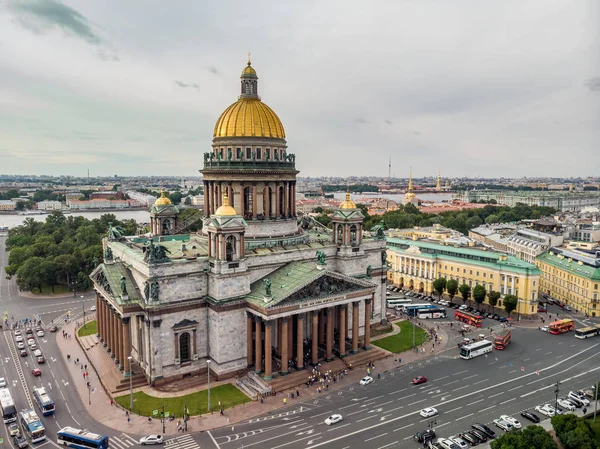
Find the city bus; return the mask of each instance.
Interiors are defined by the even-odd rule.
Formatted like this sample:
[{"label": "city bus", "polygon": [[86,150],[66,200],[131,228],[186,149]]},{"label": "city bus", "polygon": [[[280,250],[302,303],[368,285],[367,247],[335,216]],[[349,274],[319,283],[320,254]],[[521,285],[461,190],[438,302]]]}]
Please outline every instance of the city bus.
[{"label": "city bus", "polygon": [[417,312],[417,318],[422,319],[427,319],[446,318],[446,311],[445,309],[437,308],[431,308],[427,309],[418,309]]},{"label": "city bus", "polygon": [[594,325],[578,329],[575,330],[575,337],[580,339],[584,339],[600,335],[600,324],[595,324],[597,325]]},{"label": "city bus", "polygon": [[465,311],[455,310],[455,314],[454,316],[456,320],[460,321],[475,327],[481,327],[483,319],[481,316],[470,313]]},{"label": "city bus", "polygon": [[386,300],[387,306],[388,308],[392,308],[396,306],[401,305],[412,304],[412,300],[408,298],[399,298],[397,299],[388,299]]},{"label": "city bus", "polygon": [[434,307],[438,307],[434,304],[427,303],[411,304],[413,303],[409,304],[405,304],[397,307],[404,312],[408,312],[411,309],[416,309],[414,310],[429,308]]},{"label": "city bus", "polygon": [[57,442],[59,445],[63,445],[79,449],[107,449],[109,446],[109,437],[89,432],[90,431],[69,427],[65,427],[57,432]]},{"label": "city bus", "polygon": [[555,321],[549,324],[548,328],[548,332],[555,335],[565,333],[574,329],[574,319],[560,319],[562,320]]},{"label": "city bus", "polygon": [[499,350],[503,350],[510,342],[512,334],[512,330],[508,329],[504,329],[497,334],[495,335],[494,342],[495,349]]},{"label": "city bus", "polygon": [[7,388],[0,388],[0,406],[2,413],[4,423],[11,423],[17,421],[17,413],[15,405],[9,389]]},{"label": "city bus", "polygon": [[43,415],[46,416],[54,414],[55,410],[55,403],[49,395],[44,387],[34,387],[33,391],[33,395],[36,402],[40,408]]},{"label": "city bus", "polygon": [[37,443],[46,440],[45,428],[41,422],[39,417],[33,410],[29,409],[23,409],[19,414],[19,419],[21,427],[32,443]]},{"label": "city bus", "polygon": [[406,313],[410,316],[417,316],[418,312],[418,311],[422,310],[435,309],[439,309],[439,307],[434,304],[423,304],[425,305],[406,306],[405,309],[405,313]]},{"label": "city bus", "polygon": [[492,351],[493,345],[491,341],[486,340],[482,340],[477,342],[460,347],[460,357],[463,359],[471,359],[480,355],[488,353]]}]

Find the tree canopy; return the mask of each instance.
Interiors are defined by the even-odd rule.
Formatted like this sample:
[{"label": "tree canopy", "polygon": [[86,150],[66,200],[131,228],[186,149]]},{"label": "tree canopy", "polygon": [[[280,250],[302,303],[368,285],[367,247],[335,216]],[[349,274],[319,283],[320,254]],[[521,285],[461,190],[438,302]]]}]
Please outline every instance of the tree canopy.
[{"label": "tree canopy", "polygon": [[508,316],[517,308],[518,302],[518,298],[515,296],[510,294],[505,296],[503,302],[506,313],[507,312]]},{"label": "tree canopy", "polygon": [[471,288],[470,286],[466,284],[462,284],[461,286],[460,284],[459,290],[460,292],[464,303],[466,303],[469,299],[471,295]]},{"label": "tree canopy", "polygon": [[521,430],[508,432],[502,434],[490,443],[491,449],[529,449],[533,448],[538,449],[559,449],[556,443],[552,438],[552,437],[542,426],[532,425],[533,426],[528,426]]},{"label": "tree canopy", "polygon": [[433,282],[433,287],[438,294],[440,298],[446,288],[446,284],[447,282],[446,278],[442,277],[440,277]]},{"label": "tree canopy", "polygon": [[114,214],[104,214],[98,219],[89,220],[79,216],[66,216],[56,210],[46,217],[45,222],[39,222],[30,217],[26,218],[22,225],[10,230],[6,245],[10,252],[6,273],[11,276],[16,275],[19,288],[30,291],[36,288],[41,289],[44,284],[53,288],[57,284],[64,284],[71,290],[82,290],[90,287],[88,276],[94,267],[94,262],[102,262],[102,238],[106,235],[109,223],[123,227],[128,235],[134,235],[138,224],[133,220],[119,221]]},{"label": "tree canopy", "polygon": [[556,415],[551,418],[551,423],[554,428],[559,439],[565,449],[597,449],[598,445],[594,441],[594,433],[589,424],[585,419],[578,417],[573,414]]},{"label": "tree canopy", "polygon": [[485,289],[486,288],[481,285],[476,285],[473,289],[473,293],[472,291],[474,301],[478,304],[479,309],[479,305],[483,303],[485,299],[487,293]]},{"label": "tree canopy", "polygon": [[446,290],[450,298],[450,302],[452,302],[452,300],[458,291],[459,286],[457,280],[453,279],[451,279],[446,282]]}]

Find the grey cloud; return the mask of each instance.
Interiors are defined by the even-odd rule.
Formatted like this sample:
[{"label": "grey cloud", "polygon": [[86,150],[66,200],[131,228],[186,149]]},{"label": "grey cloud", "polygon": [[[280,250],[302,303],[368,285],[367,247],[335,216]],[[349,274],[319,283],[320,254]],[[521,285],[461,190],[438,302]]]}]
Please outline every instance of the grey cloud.
[{"label": "grey cloud", "polygon": [[221,75],[221,73],[217,67],[213,66],[209,66],[205,69],[211,73],[215,74],[216,75]]},{"label": "grey cloud", "polygon": [[355,119],[355,123],[360,124],[369,124],[370,122],[365,119],[366,118],[360,117]]},{"label": "grey cloud", "polygon": [[385,123],[389,125],[391,125],[394,123],[390,120],[387,119],[383,121],[385,122]]},{"label": "grey cloud", "polygon": [[195,83],[191,83],[189,84],[178,80],[174,80],[175,84],[182,88],[194,88],[197,90],[199,90],[199,85]]},{"label": "grey cloud", "polygon": [[68,34],[72,34],[94,45],[100,45],[103,41],[92,28],[87,18],[72,8],[54,0],[29,0],[19,1],[11,0],[8,4],[8,8],[15,16],[16,22],[25,28],[37,34],[43,34],[43,31],[57,27],[61,29]]},{"label": "grey cloud", "polygon": [[592,91],[596,91],[596,92],[600,91],[600,77],[594,77],[585,81],[584,84],[587,87]]}]

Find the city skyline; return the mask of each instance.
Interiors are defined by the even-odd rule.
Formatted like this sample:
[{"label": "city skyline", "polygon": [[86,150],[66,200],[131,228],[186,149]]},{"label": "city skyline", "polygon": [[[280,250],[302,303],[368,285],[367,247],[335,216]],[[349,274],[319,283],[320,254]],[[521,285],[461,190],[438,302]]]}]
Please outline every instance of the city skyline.
[{"label": "city skyline", "polygon": [[280,117],[286,130],[290,153],[297,154],[297,167],[305,177],[328,176],[387,176],[390,154],[393,177],[405,178],[412,164],[415,177],[435,176],[439,164],[443,177],[588,176],[598,172],[600,164],[593,147],[600,133],[596,126],[600,94],[599,39],[593,32],[597,25],[595,2],[506,2],[482,5],[475,2],[441,2],[431,5],[403,3],[379,9],[346,2],[295,5],[265,4],[244,10],[231,1],[205,7],[186,2],[167,6],[158,2],[130,2],[116,9],[90,2],[33,1],[0,3],[0,153],[2,173],[59,174],[85,176],[88,168],[94,176],[131,176],[150,175],[197,176],[202,164],[202,153],[210,149],[213,127],[220,113],[237,98],[240,73],[249,50],[260,80],[259,95]]}]

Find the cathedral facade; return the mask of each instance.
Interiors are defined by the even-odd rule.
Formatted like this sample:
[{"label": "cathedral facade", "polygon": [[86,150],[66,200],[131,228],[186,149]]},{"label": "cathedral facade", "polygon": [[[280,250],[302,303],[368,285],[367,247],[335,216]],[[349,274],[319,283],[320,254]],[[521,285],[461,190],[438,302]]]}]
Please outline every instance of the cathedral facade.
[{"label": "cathedral facade", "polygon": [[226,109],[216,121],[211,150],[204,154],[204,214],[202,232],[189,234],[182,232],[185,224],[178,221],[179,210],[163,193],[150,210],[151,232],[145,236],[124,236],[119,229],[111,228],[104,242],[104,261],[91,274],[96,292],[99,339],[124,375],[129,375],[128,356],[140,368],[149,384],[158,384],[210,371],[219,378],[236,376],[250,368],[268,379],[327,360],[370,348],[370,326],[385,321],[386,254],[383,233],[367,237],[362,228],[364,216],[348,196],[333,213],[333,229],[327,229],[307,218],[299,219],[296,213],[296,155],[288,152],[284,128],[278,116],[259,98],[257,73],[249,62],[242,72],[239,99]]}]

